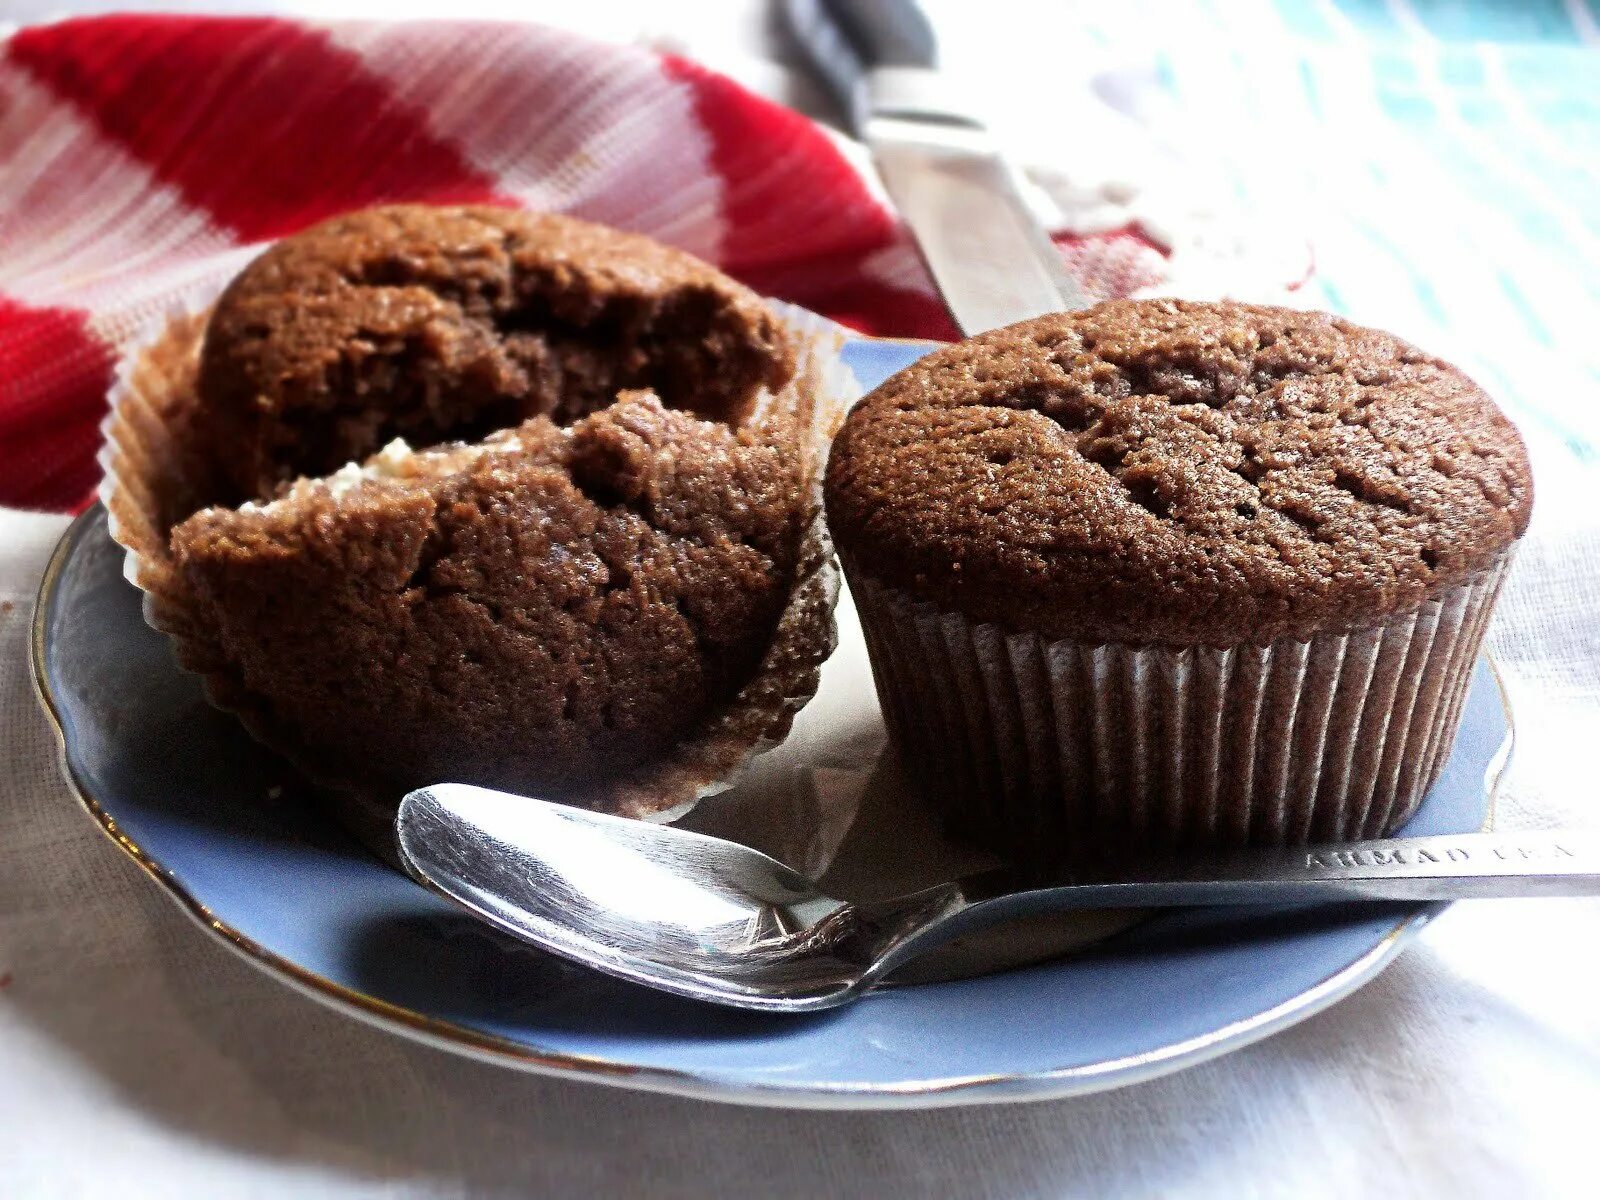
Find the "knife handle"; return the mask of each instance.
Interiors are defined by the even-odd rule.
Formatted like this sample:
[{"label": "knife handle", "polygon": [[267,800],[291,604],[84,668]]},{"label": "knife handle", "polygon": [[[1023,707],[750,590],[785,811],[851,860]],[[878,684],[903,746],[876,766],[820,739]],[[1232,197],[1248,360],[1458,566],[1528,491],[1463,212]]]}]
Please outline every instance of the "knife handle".
[{"label": "knife handle", "polygon": [[843,34],[866,70],[884,67],[912,67],[932,69],[937,66],[936,43],[931,24],[914,0],[819,0],[821,7]]}]

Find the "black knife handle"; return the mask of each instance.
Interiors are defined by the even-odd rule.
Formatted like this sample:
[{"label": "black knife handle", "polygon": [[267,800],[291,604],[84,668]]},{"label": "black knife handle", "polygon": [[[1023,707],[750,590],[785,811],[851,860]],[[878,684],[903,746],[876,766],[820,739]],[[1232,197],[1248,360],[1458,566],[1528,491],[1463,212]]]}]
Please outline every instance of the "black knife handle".
[{"label": "black knife handle", "polygon": [[820,0],[820,6],[840,29],[866,69],[882,67],[909,67],[934,68],[936,64],[936,44],[932,27],[915,0]]}]

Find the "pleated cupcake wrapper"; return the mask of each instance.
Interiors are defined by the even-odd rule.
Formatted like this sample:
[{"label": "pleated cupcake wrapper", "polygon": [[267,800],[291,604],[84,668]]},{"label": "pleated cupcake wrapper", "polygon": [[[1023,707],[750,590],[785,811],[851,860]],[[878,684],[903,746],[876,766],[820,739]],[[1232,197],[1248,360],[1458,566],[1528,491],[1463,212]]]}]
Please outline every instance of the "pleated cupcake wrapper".
[{"label": "pleated cupcake wrapper", "polygon": [[[177,306],[151,327],[119,361],[103,431],[101,501],[107,510],[110,535],[126,551],[124,575],[142,591],[146,622],[171,638],[181,665],[201,676],[210,702],[237,715],[255,738],[278,750],[316,781],[332,788],[342,816],[373,848],[389,852],[395,795],[368,793],[363,782],[309,757],[291,730],[274,722],[267,704],[244,685],[168,555],[169,528],[217,493],[215,468],[192,435],[198,361],[209,304],[196,302]],[[821,511],[821,481],[828,445],[861,388],[840,356],[845,334],[837,325],[803,309],[773,303],[797,346],[797,373],[784,390],[760,397],[755,416],[794,404],[810,411],[802,449],[808,511],[795,585],[759,669],[734,700],[667,756],[607,785],[604,792],[575,799],[627,815],[665,822],[684,816],[699,800],[730,787],[753,756],[783,741],[796,713],[816,694],[822,664],[834,649],[838,572]]]},{"label": "pleated cupcake wrapper", "polygon": [[845,558],[890,736],[922,791],[953,830],[1021,861],[1049,861],[1108,850],[1179,844],[1286,844],[1383,836],[1412,815],[1448,756],[1489,616],[1511,558],[1508,551],[1484,572],[1442,592],[1417,610],[1371,628],[1256,646],[1179,648],[1055,640],[971,622],[880,583]]}]

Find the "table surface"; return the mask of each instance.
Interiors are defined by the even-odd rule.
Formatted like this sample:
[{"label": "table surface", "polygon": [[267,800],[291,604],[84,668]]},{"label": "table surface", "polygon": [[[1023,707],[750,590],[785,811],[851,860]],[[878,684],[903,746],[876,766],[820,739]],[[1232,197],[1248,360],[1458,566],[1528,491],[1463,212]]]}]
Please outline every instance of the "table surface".
[{"label": "table surface", "polygon": [[[1326,1013],[1224,1059],[1115,1093],[1053,1103],[904,1114],[791,1113],[741,1109],[508,1073],[390,1037],[314,1005],[205,940],[89,823],[56,779],[55,748],[26,676],[27,634],[36,579],[65,519],[0,511],[0,886],[0,1189],[8,1195],[408,1196],[547,1195],[789,1196],[939,1194],[985,1196],[1591,1196],[1592,1115],[1600,1109],[1600,900],[1478,902],[1451,908],[1378,980]],[[1483,5],[1257,3],[1099,6],[945,5],[952,68],[997,77],[995,122],[1033,163],[1082,176],[1161,159],[1305,230],[1319,267],[1300,299],[1388,327],[1464,365],[1502,400],[1527,435],[1539,483],[1538,510],[1491,637],[1517,706],[1521,743],[1498,816],[1503,827],[1598,823],[1583,756],[1600,714],[1600,521],[1592,500],[1600,451],[1600,178],[1600,13],[1593,0]],[[635,3],[564,6],[460,0],[452,15],[534,16],[609,36],[670,40],[761,89],[806,105],[818,100],[778,62],[760,5],[732,0],[671,10]],[[92,4],[13,0],[5,14],[16,19],[116,7],[382,14],[441,12],[441,4]],[[1141,160],[1119,136],[1096,138],[1098,96],[1148,131],[1153,151]],[[1037,27],[997,54],[993,29]]]}]

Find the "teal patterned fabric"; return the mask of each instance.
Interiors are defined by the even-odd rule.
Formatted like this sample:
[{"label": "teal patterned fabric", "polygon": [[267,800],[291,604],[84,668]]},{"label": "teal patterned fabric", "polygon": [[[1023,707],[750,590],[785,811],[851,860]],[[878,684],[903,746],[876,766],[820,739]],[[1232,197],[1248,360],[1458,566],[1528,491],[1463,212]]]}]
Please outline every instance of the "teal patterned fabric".
[{"label": "teal patterned fabric", "polygon": [[1216,37],[1205,54],[1165,39],[1157,79],[1171,106],[1216,149],[1216,162],[1257,205],[1297,206],[1316,253],[1317,269],[1302,295],[1308,303],[1393,329],[1465,366],[1510,410],[1533,441],[1555,443],[1585,464],[1600,463],[1600,0],[1537,0],[1473,3],[1463,0],[1278,0],[1250,5],[1213,0],[1201,8]]}]

